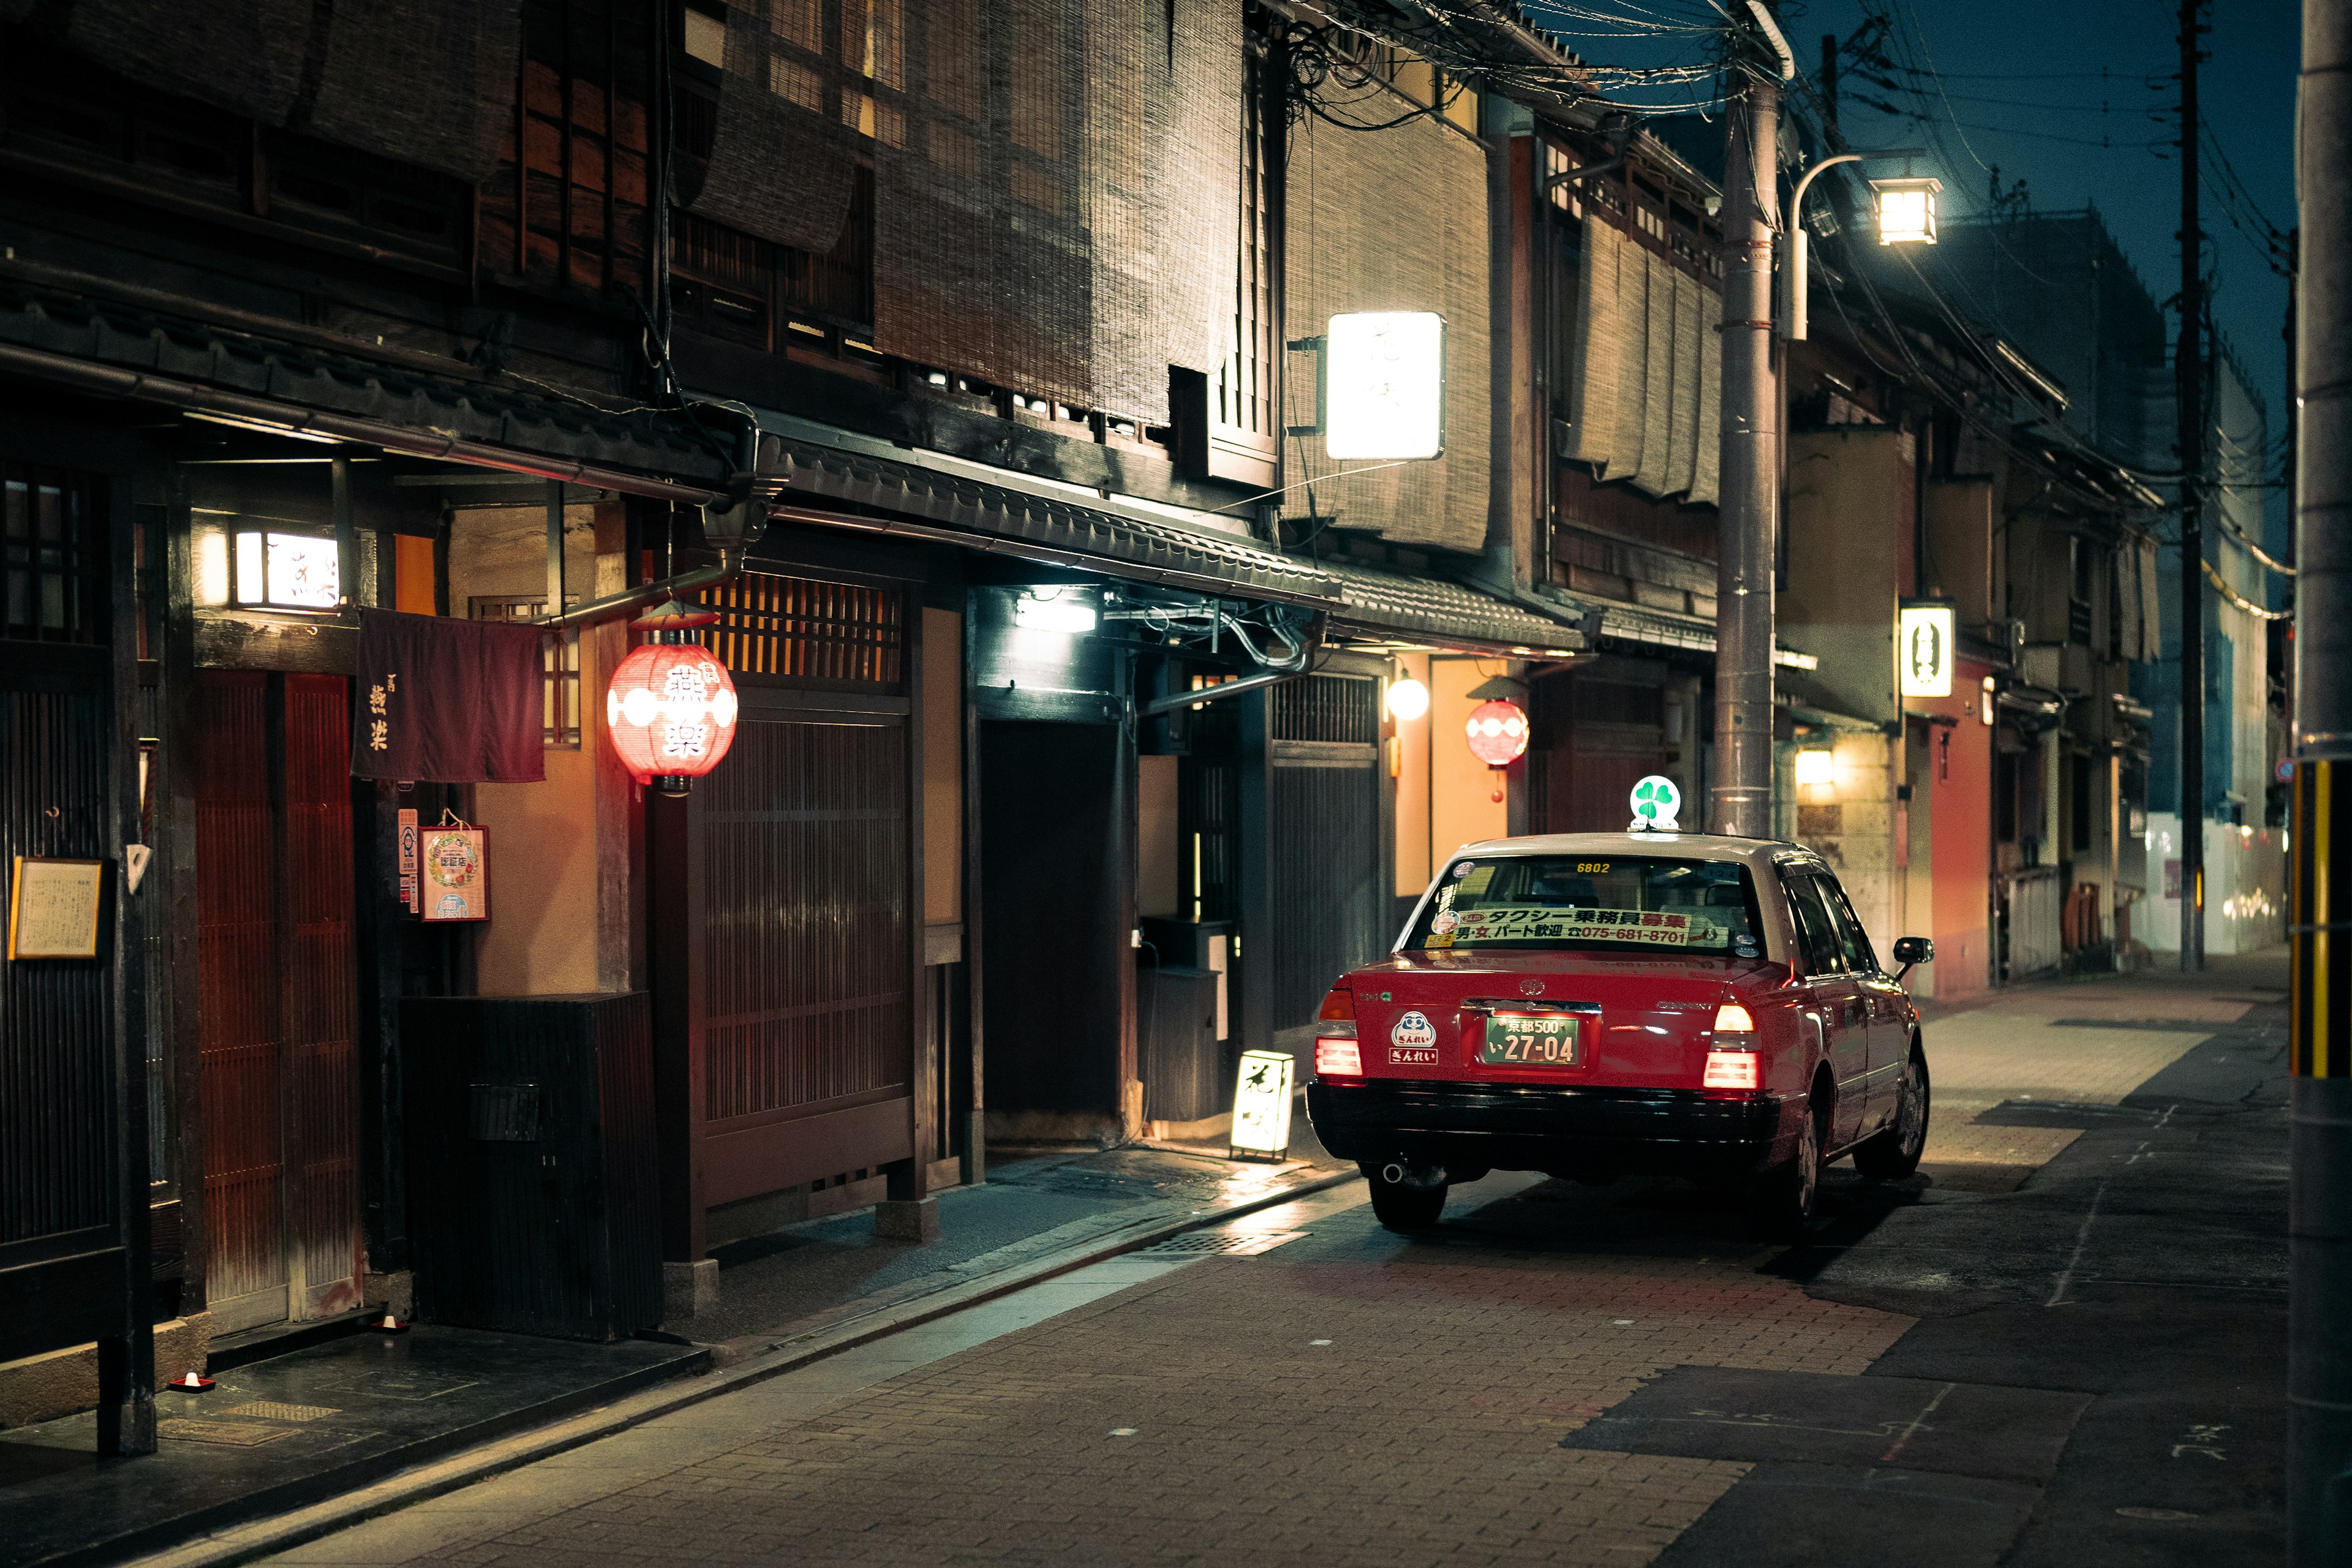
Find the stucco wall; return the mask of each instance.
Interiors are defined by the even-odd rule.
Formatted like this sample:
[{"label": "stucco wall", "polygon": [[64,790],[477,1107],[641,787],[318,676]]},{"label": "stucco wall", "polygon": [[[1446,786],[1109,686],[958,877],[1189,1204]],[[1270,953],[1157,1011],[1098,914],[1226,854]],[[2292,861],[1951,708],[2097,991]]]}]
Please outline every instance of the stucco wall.
[{"label": "stucco wall", "polygon": [[1469,752],[1465,732],[1468,716],[1478,704],[1468,697],[1469,690],[1508,668],[1507,661],[1459,658],[1431,659],[1430,759],[1430,848],[1433,863],[1440,865],[1462,844],[1507,836],[1508,831],[1507,803],[1491,797],[1503,788],[1503,774],[1491,770]]}]

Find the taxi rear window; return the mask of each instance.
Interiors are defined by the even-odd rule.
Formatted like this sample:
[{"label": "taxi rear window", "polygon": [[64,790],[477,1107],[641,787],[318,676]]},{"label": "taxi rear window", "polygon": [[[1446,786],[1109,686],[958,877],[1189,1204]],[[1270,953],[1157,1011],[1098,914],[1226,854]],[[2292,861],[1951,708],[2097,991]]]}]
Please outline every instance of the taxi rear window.
[{"label": "taxi rear window", "polygon": [[1733,862],[1644,856],[1527,856],[1459,860],[1447,868],[1436,894],[1423,909],[1406,944],[1412,950],[1507,948],[1639,950],[1760,957],[1760,927],[1752,884],[1745,866]]}]

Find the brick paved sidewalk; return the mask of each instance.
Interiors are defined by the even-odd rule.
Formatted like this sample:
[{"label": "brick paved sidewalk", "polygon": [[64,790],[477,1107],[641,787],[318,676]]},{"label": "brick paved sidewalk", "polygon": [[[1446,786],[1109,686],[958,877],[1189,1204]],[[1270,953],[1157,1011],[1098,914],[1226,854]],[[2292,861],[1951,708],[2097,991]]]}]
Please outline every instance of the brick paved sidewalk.
[{"label": "brick paved sidewalk", "polygon": [[[2171,972],[2078,978],[2018,988],[1956,1011],[1927,1010],[1922,1030],[1932,1074],[1934,1106],[1924,1167],[1937,1183],[1975,1190],[2011,1190],[2080,1138],[2077,1130],[1995,1125],[1979,1122],[1979,1115],[2010,1100],[2113,1105],[2186,1053],[2217,1028],[2240,1019],[2254,1005],[2284,997],[2284,948],[2215,961],[2205,973],[2192,977]],[[2124,1026],[2149,1021],[2163,1026],[2141,1029]]]},{"label": "brick paved sidewalk", "polygon": [[698,1342],[723,1346],[732,1355],[803,1337],[1072,1248],[1103,1243],[1265,1197],[1354,1169],[1322,1151],[1302,1114],[1296,1119],[1290,1159],[1279,1164],[1228,1161],[1223,1143],[1135,1145],[1111,1150],[993,1150],[985,1184],[940,1194],[940,1236],[932,1243],[912,1244],[877,1237],[868,1210],[805,1223],[712,1249],[720,1265],[718,1305],[665,1326]]},{"label": "brick paved sidewalk", "polygon": [[1910,1319],[1809,1300],[1799,1286],[1759,1275],[1734,1221],[1683,1258],[1560,1253],[1545,1206],[1513,1201],[1525,1178],[1482,1183],[1490,1200],[1436,1241],[1410,1241],[1379,1231],[1360,1204],[1315,1221],[1311,1235],[1259,1258],[1208,1260],[898,1376],[820,1411],[653,1475],[616,1463],[603,1486],[590,1449],[555,1479],[523,1472],[442,1501],[438,1530],[405,1531],[397,1517],[287,1553],[284,1563],[436,1562],[514,1564],[725,1562],[950,1563],[1640,1563],[1658,1552],[1747,1469],[1745,1465],[1567,1450],[1559,1438],[1666,1369],[1682,1363],[1855,1374],[1902,1335]]},{"label": "brick paved sidewalk", "polygon": [[[921,1563],[1641,1564],[1666,1552],[1756,1465],[1561,1445],[1675,1367],[1821,1374],[1832,1385],[1873,1370],[1916,1321],[1881,1306],[1824,1300],[1798,1255],[1850,1256],[1851,1236],[1790,1253],[1758,1245],[1716,1196],[1628,1183],[1608,1192],[1503,1174],[1456,1194],[1441,1233],[1410,1240],[1380,1230],[1352,1187],[1298,1201],[1250,1221],[1308,1233],[1262,1256],[1153,1266],[1002,1333],[981,1326],[946,1350],[878,1342],[862,1372],[830,1362],[285,1553],[280,1563],[625,1564],[686,1563]],[[1928,1026],[1946,1114],[2027,1096],[2114,1104],[2204,1037],[2198,1027],[2122,1029],[2056,1019],[2224,1024],[2267,989],[2228,973],[2191,985],[2137,980],[2039,988]],[[1840,1205],[1872,1190],[1906,1217],[1900,1242],[1962,1247],[2030,1274],[2089,1234],[2069,1198],[2000,1197],[1865,1188],[1839,1171]],[[1925,1517],[1887,1563],[1994,1561],[1940,1549]],[[1998,1216],[2019,1205],[2035,1208],[2036,1238],[2023,1254]],[[2032,1486],[2009,1486],[2016,1519],[2034,1507]],[[1956,1508],[1974,1480],[1937,1481]],[[1698,1413],[1767,1428],[1776,1416]],[[1886,1254],[1905,1279],[1927,1266]]]}]

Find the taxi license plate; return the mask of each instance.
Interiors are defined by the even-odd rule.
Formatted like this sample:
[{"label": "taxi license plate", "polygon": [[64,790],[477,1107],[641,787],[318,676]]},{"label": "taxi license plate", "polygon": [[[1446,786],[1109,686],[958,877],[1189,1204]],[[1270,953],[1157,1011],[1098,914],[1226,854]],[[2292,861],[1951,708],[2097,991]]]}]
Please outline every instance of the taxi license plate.
[{"label": "taxi license plate", "polygon": [[1572,1015],[1492,1015],[1486,1020],[1478,1059],[1482,1064],[1569,1068],[1581,1065],[1580,1019]]}]

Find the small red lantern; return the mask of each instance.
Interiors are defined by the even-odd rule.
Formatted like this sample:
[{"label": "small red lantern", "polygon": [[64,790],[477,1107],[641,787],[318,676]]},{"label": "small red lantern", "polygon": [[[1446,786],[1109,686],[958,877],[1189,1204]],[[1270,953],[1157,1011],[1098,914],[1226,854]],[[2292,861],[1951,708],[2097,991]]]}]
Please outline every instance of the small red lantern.
[{"label": "small red lantern", "polygon": [[1487,766],[1500,769],[1522,755],[1528,745],[1529,729],[1527,714],[1517,703],[1503,699],[1484,702],[1471,712],[1465,726],[1467,743],[1472,754]]},{"label": "small red lantern", "polygon": [[639,784],[657,784],[666,793],[685,794],[692,779],[707,775],[728,753],[734,735],[740,704],[729,672],[709,649],[691,640],[692,628],[718,620],[718,614],[672,599],[632,624],[651,630],[655,640],[633,650],[614,670],[607,690],[606,721],[616,752]]}]

